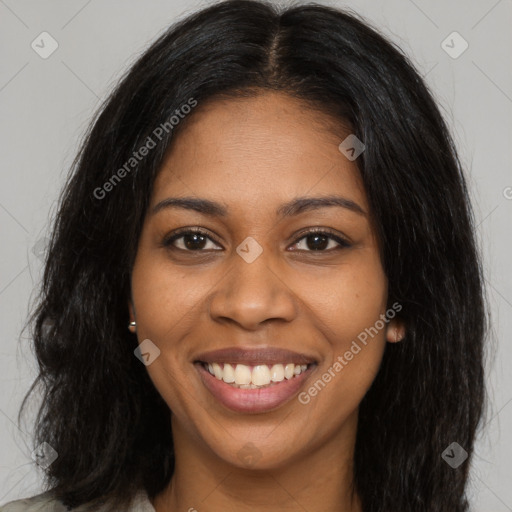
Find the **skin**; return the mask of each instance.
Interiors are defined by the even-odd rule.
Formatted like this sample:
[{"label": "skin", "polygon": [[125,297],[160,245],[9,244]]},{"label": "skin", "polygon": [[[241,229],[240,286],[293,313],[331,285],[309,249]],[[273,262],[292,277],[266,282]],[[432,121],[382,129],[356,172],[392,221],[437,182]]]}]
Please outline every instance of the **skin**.
[{"label": "skin", "polygon": [[[193,363],[199,353],[231,346],[260,347],[275,346],[312,355],[319,363],[301,390],[306,390],[342,356],[365,328],[372,326],[386,310],[388,282],[383,270],[365,191],[355,162],[349,161],[337,147],[350,132],[346,126],[282,93],[264,91],[253,98],[218,100],[199,105],[186,121],[171,145],[155,182],[132,273],[131,320],[136,321],[138,342],[149,338],[162,352],[147,368],[154,385],[173,412],[172,423],[177,468],[169,486],[152,501],[156,511],[289,511],[304,510],[361,512],[360,499],[352,489],[353,461],[359,404],[375,378],[387,343],[399,341],[406,333],[396,316],[306,405],[296,398],[269,412],[254,414],[238,414],[223,407],[203,385]],[[297,197],[318,197],[339,195],[358,203],[365,215],[338,206],[306,211],[289,218],[276,217],[276,208]],[[228,210],[227,217],[210,217],[192,210],[165,208],[152,215],[151,209],[165,198],[188,196],[220,201]],[[167,248],[161,244],[166,235],[183,227],[201,227],[210,237],[188,249],[182,237]],[[320,243],[301,232],[315,227],[330,229],[352,245],[343,247],[328,238],[320,250],[314,250]],[[248,264],[235,250],[250,235],[264,250],[256,260]],[[245,447],[256,455],[250,467],[238,454]]]}]

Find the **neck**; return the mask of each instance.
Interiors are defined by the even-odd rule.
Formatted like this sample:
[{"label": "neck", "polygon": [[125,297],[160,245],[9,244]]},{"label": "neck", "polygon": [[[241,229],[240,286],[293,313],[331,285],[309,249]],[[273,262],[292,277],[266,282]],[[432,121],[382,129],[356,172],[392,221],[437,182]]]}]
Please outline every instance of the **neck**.
[{"label": "neck", "polygon": [[357,422],[357,413],[347,420],[337,436],[324,443],[316,444],[292,459],[275,467],[263,469],[246,469],[227,463],[178,424],[172,424],[175,450],[175,471],[169,485],[152,501],[156,512],[220,510],[231,512],[246,510],[257,510],[261,512],[282,512],[302,510],[313,510],[317,512],[362,512],[361,503],[353,485],[353,460]]}]

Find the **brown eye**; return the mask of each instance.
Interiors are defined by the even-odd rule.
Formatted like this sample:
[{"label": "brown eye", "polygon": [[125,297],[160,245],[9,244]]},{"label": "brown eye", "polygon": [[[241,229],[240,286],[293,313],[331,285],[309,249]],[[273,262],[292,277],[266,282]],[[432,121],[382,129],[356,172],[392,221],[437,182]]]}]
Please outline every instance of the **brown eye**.
[{"label": "brown eye", "polygon": [[[183,230],[173,234],[169,237],[164,238],[162,245],[169,248],[173,248],[185,251],[194,252],[200,252],[203,250],[216,250],[217,245],[214,242],[204,231],[195,229],[196,230],[192,230]],[[208,247],[208,242],[212,242],[213,246]]]},{"label": "brown eye", "polygon": [[334,250],[351,247],[351,245],[346,241],[340,237],[332,233],[327,231],[314,230],[306,233],[299,239],[295,243],[294,245],[299,245],[303,239],[305,241],[302,248],[294,249],[299,251],[312,252],[316,251],[321,252],[330,252]]}]

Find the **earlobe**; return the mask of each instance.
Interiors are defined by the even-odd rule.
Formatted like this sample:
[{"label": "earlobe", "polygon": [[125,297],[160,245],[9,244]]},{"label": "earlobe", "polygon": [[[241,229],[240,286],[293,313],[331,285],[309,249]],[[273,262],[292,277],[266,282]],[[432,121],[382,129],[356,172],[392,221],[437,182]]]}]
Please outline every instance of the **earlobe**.
[{"label": "earlobe", "polygon": [[405,338],[406,332],[405,326],[403,322],[395,318],[396,319],[390,320],[390,321],[386,329],[386,341],[392,343],[396,343],[401,341]]}]

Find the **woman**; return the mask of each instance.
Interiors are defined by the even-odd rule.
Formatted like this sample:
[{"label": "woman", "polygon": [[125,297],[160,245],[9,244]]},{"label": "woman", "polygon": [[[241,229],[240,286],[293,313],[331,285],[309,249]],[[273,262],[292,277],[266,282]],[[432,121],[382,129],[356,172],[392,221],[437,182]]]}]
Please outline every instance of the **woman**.
[{"label": "woman", "polygon": [[41,373],[33,387],[42,389],[44,398],[37,422],[36,452],[47,469],[47,493],[4,506],[1,510],[279,511],[467,511],[465,492],[474,440],[484,404],[483,345],[486,325],[481,271],[465,180],[449,132],[427,88],[402,52],[356,17],[332,8],[309,4],[281,10],[262,2],[235,0],[212,5],[172,27],[145,52],[109,98],[87,136],[63,195],[47,261],[40,303],[34,315],[34,343]]}]

